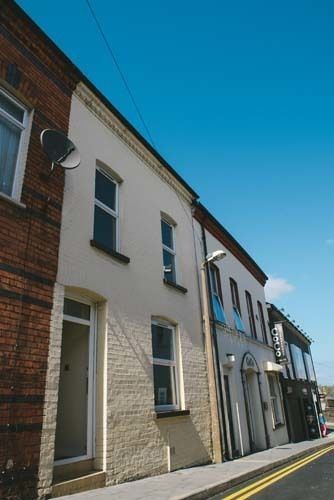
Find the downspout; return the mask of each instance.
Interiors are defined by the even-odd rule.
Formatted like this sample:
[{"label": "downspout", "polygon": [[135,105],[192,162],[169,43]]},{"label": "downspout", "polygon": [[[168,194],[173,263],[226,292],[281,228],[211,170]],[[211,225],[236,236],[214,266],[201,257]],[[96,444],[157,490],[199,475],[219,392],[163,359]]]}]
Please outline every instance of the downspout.
[{"label": "downspout", "polygon": [[[216,326],[214,318],[211,282],[208,264],[205,264],[205,268],[204,270],[206,274],[206,281],[208,285],[208,290],[204,290],[208,297],[210,330],[212,341],[213,341],[212,346],[214,361],[214,371],[216,383],[216,393],[218,405],[218,413],[220,429],[221,448],[222,450],[223,458],[232,459],[231,452],[228,448],[227,443],[229,443],[226,428],[226,422],[223,401],[224,401],[223,394],[223,390],[220,367],[218,347]],[[204,226],[201,223],[201,228],[203,248],[205,256],[208,254],[205,230]],[[225,455],[227,450],[227,456]]]}]

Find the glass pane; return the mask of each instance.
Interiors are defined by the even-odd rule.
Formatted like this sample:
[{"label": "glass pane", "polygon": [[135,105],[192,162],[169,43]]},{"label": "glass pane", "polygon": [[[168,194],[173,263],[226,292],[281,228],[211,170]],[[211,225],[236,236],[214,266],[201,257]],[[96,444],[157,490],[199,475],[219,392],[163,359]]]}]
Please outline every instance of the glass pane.
[{"label": "glass pane", "polygon": [[163,258],[164,274],[164,278],[167,280],[175,283],[176,281],[175,266],[175,256],[166,250],[164,248],[163,253]]},{"label": "glass pane", "polygon": [[174,249],[173,235],[173,231],[172,226],[167,223],[163,220],[161,220],[161,224],[162,240],[163,244],[172,249]]},{"label": "glass pane", "polygon": [[219,321],[223,323],[226,323],[226,318],[224,312],[219,296],[215,295],[213,295],[213,305],[215,320]]},{"label": "glass pane", "polygon": [[292,357],[297,379],[301,379],[305,380],[307,379],[305,367],[304,363],[302,350],[297,346],[293,344],[290,345],[290,346]]},{"label": "glass pane", "polygon": [[0,191],[10,196],[12,195],[15,172],[20,138],[21,131],[15,127],[10,125],[5,119],[0,116]]},{"label": "glass pane", "polygon": [[90,306],[86,304],[66,298],[65,297],[64,304],[64,314],[83,319],[90,320]]},{"label": "glass pane", "polygon": [[245,332],[245,328],[242,320],[238,311],[236,307],[233,307],[233,314],[235,326],[235,328],[239,331],[243,333]]},{"label": "glass pane", "polygon": [[8,99],[5,95],[0,92],[0,108],[2,109],[14,118],[20,122],[23,123],[24,115],[24,110],[15,104],[12,100]]},{"label": "glass pane", "polygon": [[94,219],[94,240],[102,245],[108,249],[112,250],[116,250],[116,218],[99,207],[95,204]]},{"label": "glass pane", "polygon": [[174,330],[173,329],[154,324],[152,324],[152,346],[153,358],[156,358],[170,360],[175,360],[173,341]]},{"label": "glass pane", "polygon": [[270,391],[270,395],[273,397],[277,396],[276,395],[275,385],[275,381],[274,377],[269,375],[268,378]]},{"label": "glass pane", "polygon": [[111,180],[107,177],[100,171],[96,169],[95,193],[95,198],[97,199],[116,212],[116,187],[117,187],[116,183]]},{"label": "glass pane", "polygon": [[176,395],[175,374],[175,367],[156,365],[154,365],[154,386],[155,404],[156,406],[165,405],[177,405]]},{"label": "glass pane", "polygon": [[73,322],[63,321],[59,387],[55,450],[55,459],[65,459],[85,455],[87,451],[87,430],[88,414],[87,399],[89,355],[89,326],[77,324]]},{"label": "glass pane", "polygon": [[210,275],[210,279],[212,290],[213,293],[218,295],[217,279],[215,270],[214,270],[211,265],[209,268]]}]

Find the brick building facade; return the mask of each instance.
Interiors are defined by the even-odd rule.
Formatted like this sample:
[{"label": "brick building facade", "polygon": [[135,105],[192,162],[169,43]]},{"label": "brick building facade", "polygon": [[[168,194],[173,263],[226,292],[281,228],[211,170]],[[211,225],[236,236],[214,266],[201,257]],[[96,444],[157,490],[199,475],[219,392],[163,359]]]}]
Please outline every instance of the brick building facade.
[{"label": "brick building facade", "polygon": [[[40,147],[40,134],[43,129],[50,128],[67,132],[72,91],[76,83],[70,64],[13,1],[3,0],[0,9],[0,119],[1,132],[0,145],[0,338],[0,498],[36,498],[36,493],[48,351],[50,320],[57,267],[64,179],[64,173],[58,166],[49,178],[50,163]],[[12,155],[17,144],[16,158]]]}]

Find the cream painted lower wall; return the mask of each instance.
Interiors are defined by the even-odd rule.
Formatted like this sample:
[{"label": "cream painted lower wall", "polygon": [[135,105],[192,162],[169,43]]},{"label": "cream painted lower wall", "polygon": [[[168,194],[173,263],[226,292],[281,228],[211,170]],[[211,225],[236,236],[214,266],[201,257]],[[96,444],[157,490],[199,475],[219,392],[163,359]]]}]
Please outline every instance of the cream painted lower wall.
[{"label": "cream painted lower wall", "polygon": [[[131,317],[122,314],[111,302],[102,300],[100,296],[82,290],[69,288],[71,296],[94,299],[97,306],[96,368],[95,467],[106,471],[107,484],[114,484],[142,477],[155,475],[184,467],[211,462],[210,412],[208,398],[205,357],[202,344],[195,344],[183,324],[178,325],[182,363],[181,372],[184,397],[181,406],[190,410],[190,416],[156,419],[154,408],[153,373],[151,359],[151,317],[148,313]],[[49,358],[39,474],[39,497],[51,493],[56,424],[62,327],[62,315],[65,287],[56,283],[51,324]]]}]

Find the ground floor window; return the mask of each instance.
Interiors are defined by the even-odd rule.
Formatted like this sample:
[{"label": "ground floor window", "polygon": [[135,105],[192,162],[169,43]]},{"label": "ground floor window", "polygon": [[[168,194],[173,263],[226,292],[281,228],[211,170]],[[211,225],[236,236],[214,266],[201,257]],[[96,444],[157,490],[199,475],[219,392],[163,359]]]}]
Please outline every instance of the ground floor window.
[{"label": "ground floor window", "polygon": [[272,416],[273,426],[275,429],[278,425],[283,423],[283,417],[281,401],[278,382],[276,374],[271,373],[266,376],[268,376],[268,380],[270,396]]},{"label": "ground floor window", "polygon": [[152,321],[152,341],[153,363],[154,386],[155,406],[157,410],[170,410],[179,408],[179,387],[177,363],[176,342],[176,331],[175,327],[167,323],[158,321]]}]

